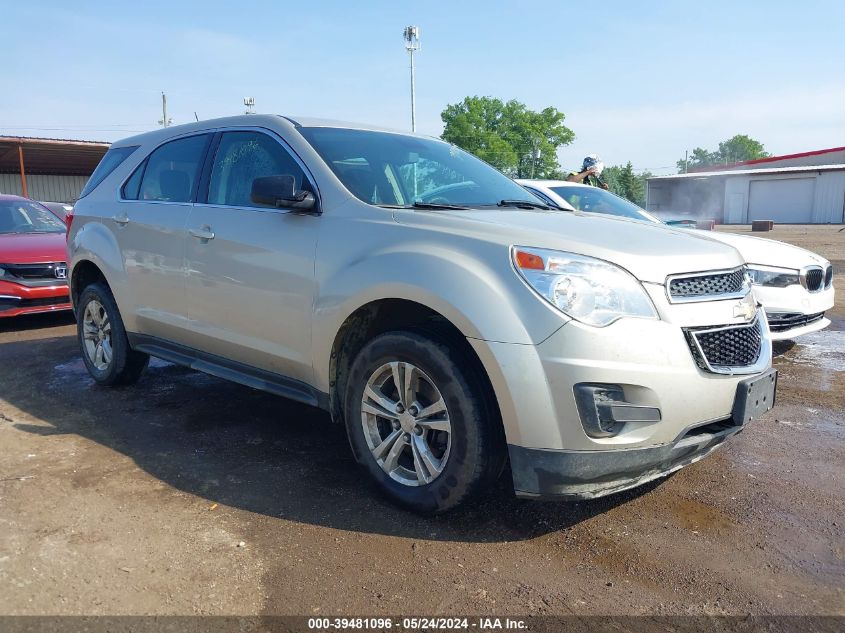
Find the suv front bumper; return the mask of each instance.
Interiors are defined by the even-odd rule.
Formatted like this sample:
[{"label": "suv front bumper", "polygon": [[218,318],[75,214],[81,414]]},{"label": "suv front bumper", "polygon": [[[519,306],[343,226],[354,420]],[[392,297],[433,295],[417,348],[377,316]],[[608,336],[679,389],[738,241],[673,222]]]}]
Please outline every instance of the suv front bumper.
[{"label": "suv front bumper", "polygon": [[[571,321],[539,345],[517,345],[469,339],[488,373],[498,401],[510,453],[515,490],[522,496],[563,496],[590,498],[630,488],[664,475],[704,457],[753,418],[772,407],[776,374],[770,370],[771,346],[765,321],[759,361],[742,373],[713,373],[698,366],[683,329],[720,321],[706,314],[698,314],[699,322],[679,324],[661,320],[623,319],[602,329]],[[582,385],[603,389],[613,402],[597,401],[598,408],[618,410],[629,419],[606,435],[597,434],[588,424],[577,395]],[[748,386],[763,384],[768,376],[770,392],[762,392],[748,404]],[[693,305],[698,313],[724,306]],[[754,411],[746,416],[749,405]]]},{"label": "suv front bumper", "polygon": [[[590,499],[626,490],[667,475],[699,460],[711,453],[730,437],[742,431],[749,422],[774,406],[777,376],[775,369],[760,376],[745,380],[738,384],[732,417],[720,422],[694,427],[683,433],[673,442],[659,446],[596,451],[576,451],[536,449],[508,445],[514,486],[517,496],[529,498],[557,498]],[[767,395],[765,404],[760,404],[763,394]]]}]

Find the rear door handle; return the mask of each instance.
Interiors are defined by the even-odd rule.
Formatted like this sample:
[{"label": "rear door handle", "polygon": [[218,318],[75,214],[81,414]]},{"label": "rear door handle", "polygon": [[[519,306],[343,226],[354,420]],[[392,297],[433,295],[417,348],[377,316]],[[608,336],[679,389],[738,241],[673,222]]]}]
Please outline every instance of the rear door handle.
[{"label": "rear door handle", "polygon": [[203,241],[208,241],[214,239],[215,235],[210,226],[203,226],[202,228],[198,229],[193,228],[189,229],[189,233],[194,237]]},{"label": "rear door handle", "polygon": [[129,217],[125,214],[116,215],[111,218],[119,225],[124,227],[129,221]]}]

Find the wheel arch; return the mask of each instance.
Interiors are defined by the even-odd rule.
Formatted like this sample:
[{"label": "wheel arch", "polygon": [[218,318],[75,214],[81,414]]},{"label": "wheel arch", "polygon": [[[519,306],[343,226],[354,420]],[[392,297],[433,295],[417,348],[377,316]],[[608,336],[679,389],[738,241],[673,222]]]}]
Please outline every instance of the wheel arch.
[{"label": "wheel arch", "polygon": [[450,351],[458,355],[481,387],[490,415],[494,417],[496,428],[503,430],[497,398],[488,374],[480,358],[467,340],[466,335],[451,321],[439,312],[420,303],[407,299],[388,298],[371,301],[354,310],[344,321],[338,330],[332,343],[328,366],[329,378],[330,410],[332,419],[339,422],[343,420],[343,400],[350,368],[359,351],[374,337],[389,331],[410,331],[423,334],[439,340],[449,346]]},{"label": "wheel arch", "polygon": [[[90,221],[74,229],[68,242],[69,264],[69,281],[71,300],[76,311],[77,302],[86,285],[92,281],[100,280],[108,286],[120,307],[124,305],[123,297],[126,277],[123,257],[114,235],[105,225],[98,221]],[[122,318],[127,319],[128,314],[124,314]]]},{"label": "wheel arch", "polygon": [[70,293],[74,312],[76,312],[78,306],[79,298],[86,287],[93,283],[102,282],[111,289],[111,287],[101,269],[92,260],[81,260],[74,265],[70,280]]}]

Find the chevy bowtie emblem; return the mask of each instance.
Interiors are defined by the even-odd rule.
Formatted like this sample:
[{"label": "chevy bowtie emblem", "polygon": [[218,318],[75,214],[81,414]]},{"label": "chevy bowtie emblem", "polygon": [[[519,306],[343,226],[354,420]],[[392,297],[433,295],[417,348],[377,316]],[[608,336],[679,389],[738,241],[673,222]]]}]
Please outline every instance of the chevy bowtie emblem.
[{"label": "chevy bowtie emblem", "polygon": [[750,321],[756,313],[756,306],[752,303],[746,300],[743,300],[733,307],[733,313],[734,317],[743,317],[746,321]]}]

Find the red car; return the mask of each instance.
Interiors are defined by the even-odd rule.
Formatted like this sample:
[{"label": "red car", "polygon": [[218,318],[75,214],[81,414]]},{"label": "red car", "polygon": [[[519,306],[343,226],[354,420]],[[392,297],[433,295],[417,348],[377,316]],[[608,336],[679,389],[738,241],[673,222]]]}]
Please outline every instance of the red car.
[{"label": "red car", "polygon": [[66,228],[64,223],[45,207],[26,198],[10,195],[0,195],[0,318],[27,314],[71,309],[67,278],[66,249]]}]

